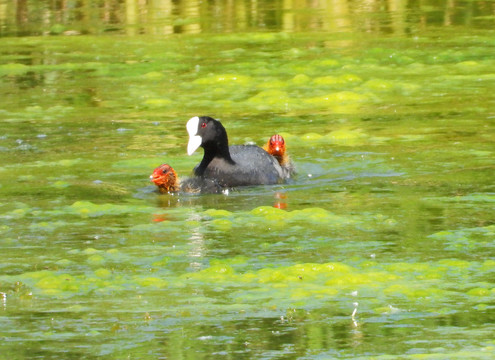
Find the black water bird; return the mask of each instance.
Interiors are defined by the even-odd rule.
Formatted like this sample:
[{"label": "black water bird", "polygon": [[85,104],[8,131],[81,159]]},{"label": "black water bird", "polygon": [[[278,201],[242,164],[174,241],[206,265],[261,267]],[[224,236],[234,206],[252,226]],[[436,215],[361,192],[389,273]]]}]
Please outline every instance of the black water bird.
[{"label": "black water bird", "polygon": [[252,145],[228,145],[227,133],[223,125],[219,121],[207,116],[190,118],[186,126],[189,136],[187,151],[190,156],[201,146],[204,150],[204,155],[200,164],[195,167],[194,172],[196,176],[204,178],[215,179],[222,187],[232,187],[254,185],[276,184],[282,182],[291,175],[281,167],[277,159],[258,146]]}]

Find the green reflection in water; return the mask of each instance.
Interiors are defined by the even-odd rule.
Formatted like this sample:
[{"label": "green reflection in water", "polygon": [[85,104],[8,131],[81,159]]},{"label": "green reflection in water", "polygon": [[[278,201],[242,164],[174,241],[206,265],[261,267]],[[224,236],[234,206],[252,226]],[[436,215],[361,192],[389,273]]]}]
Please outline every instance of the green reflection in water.
[{"label": "green reflection in water", "polygon": [[311,31],[323,31],[327,32],[354,31],[402,35],[416,32],[430,26],[442,26],[464,25],[476,27],[493,27],[494,16],[492,8],[483,1],[415,1],[389,0],[385,2],[372,1],[364,3],[345,0],[322,0],[314,2],[296,1],[265,1],[243,0],[230,3],[218,2],[205,2],[194,0],[181,1],[159,0],[144,2],[136,0],[116,1],[89,1],[40,2],[25,0],[19,0],[13,3],[6,0],[2,0],[0,9],[1,35],[67,35],[117,33],[133,36],[145,34],[152,35],[166,35],[180,33],[194,34],[215,32],[220,33],[255,31],[263,30],[292,32]]}]

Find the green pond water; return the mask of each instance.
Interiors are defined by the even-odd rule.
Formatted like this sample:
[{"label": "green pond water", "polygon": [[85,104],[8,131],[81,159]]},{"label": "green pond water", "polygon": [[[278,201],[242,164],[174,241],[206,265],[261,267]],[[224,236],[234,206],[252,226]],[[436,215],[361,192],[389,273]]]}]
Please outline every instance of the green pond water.
[{"label": "green pond water", "polygon": [[[426,24],[418,13],[405,32],[363,26],[381,15],[370,11],[348,26],[312,29],[310,20],[288,30],[276,21],[265,30],[250,22],[242,32],[221,28],[157,35],[144,31],[83,32],[78,36],[50,36],[40,31],[20,37],[4,29],[0,44],[0,358],[113,359],[493,359],[495,355],[495,33],[492,13],[468,24]],[[153,168],[167,162],[186,178],[202,157],[202,151],[187,157],[185,121],[195,115],[210,115],[223,121],[232,144],[255,143],[262,146],[273,133],[283,134],[298,174],[286,184],[231,190],[228,195],[158,195],[148,181]],[[176,14],[168,26],[189,24]],[[307,11],[284,13],[306,19]]]}]

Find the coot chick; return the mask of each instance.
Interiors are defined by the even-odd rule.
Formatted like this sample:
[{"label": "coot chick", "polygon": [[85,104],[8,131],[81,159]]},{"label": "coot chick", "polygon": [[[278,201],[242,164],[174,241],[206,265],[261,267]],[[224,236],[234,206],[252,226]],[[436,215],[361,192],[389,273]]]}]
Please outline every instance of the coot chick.
[{"label": "coot chick", "polygon": [[167,164],[163,164],[154,169],[150,179],[157,187],[159,192],[163,194],[168,193],[182,192],[197,193],[221,193],[224,189],[215,181],[211,179],[205,179],[197,177],[187,178],[180,182],[175,170]]},{"label": "coot chick", "polygon": [[295,173],[295,167],[293,163],[286,150],[286,146],[284,138],[280,135],[276,134],[271,137],[265,145],[263,149],[276,158],[280,165],[286,172],[290,177]]},{"label": "coot chick", "polygon": [[260,147],[253,145],[237,145],[229,146],[226,130],[219,121],[207,116],[190,118],[186,126],[189,136],[187,151],[190,156],[201,146],[204,150],[204,156],[199,165],[195,167],[194,172],[196,176],[216,180],[222,187],[229,187],[270,184],[276,184],[281,182],[289,176],[282,168],[276,159]]}]

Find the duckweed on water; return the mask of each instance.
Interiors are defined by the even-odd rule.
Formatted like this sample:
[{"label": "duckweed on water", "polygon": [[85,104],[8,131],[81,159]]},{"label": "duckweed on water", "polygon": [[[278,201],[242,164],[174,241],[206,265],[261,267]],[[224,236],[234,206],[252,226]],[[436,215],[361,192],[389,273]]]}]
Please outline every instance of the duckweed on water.
[{"label": "duckweed on water", "polygon": [[77,201],[70,206],[66,208],[66,211],[72,213],[77,214],[83,217],[93,217],[109,215],[120,215],[130,213],[136,213],[143,212],[147,213],[151,212],[150,207],[141,205],[131,205],[109,204],[110,203],[102,204],[96,204],[89,201]]},{"label": "duckweed on water", "polygon": [[[26,273],[22,275],[1,277],[2,282],[21,281],[33,291],[34,298],[50,296],[72,297],[90,293],[97,290],[97,294],[106,294],[134,289],[149,288],[177,289],[185,284],[190,287],[205,289],[214,286],[237,304],[253,305],[260,304],[268,308],[302,307],[307,309],[318,308],[329,302],[344,298],[354,299],[363,303],[363,311],[380,312],[380,306],[387,306],[392,303],[404,311],[415,311],[427,304],[433,313],[444,306],[446,302],[455,302],[465,298],[477,305],[480,300],[492,302],[495,298],[495,287],[489,283],[464,289],[456,289],[455,285],[457,276],[474,277],[481,265],[473,262],[464,262],[462,266],[456,261],[442,261],[435,263],[400,263],[384,265],[373,262],[362,263],[355,266],[332,262],[328,263],[305,263],[287,266],[269,267],[253,270],[245,269],[250,267],[245,258],[236,258],[213,261],[211,266],[197,272],[183,274],[176,277],[166,270],[168,261],[155,262],[156,269],[154,274],[136,274],[120,271],[116,273],[107,267],[101,267],[102,261],[93,261],[94,256],[106,257],[104,253],[99,252],[88,257],[92,265],[97,265],[94,270],[81,275],[46,270]],[[425,278],[424,273],[438,274]]]},{"label": "duckweed on water", "polygon": [[245,228],[264,227],[272,227],[278,229],[301,224],[320,226],[328,228],[333,228],[352,225],[358,223],[357,218],[349,217],[339,216],[321,208],[308,208],[301,210],[287,211],[273,207],[267,206],[263,206],[254,209],[247,213],[238,213],[234,214],[223,210],[206,210],[203,214],[206,218],[212,217],[211,225],[216,228],[223,231],[229,230],[233,227]]}]

